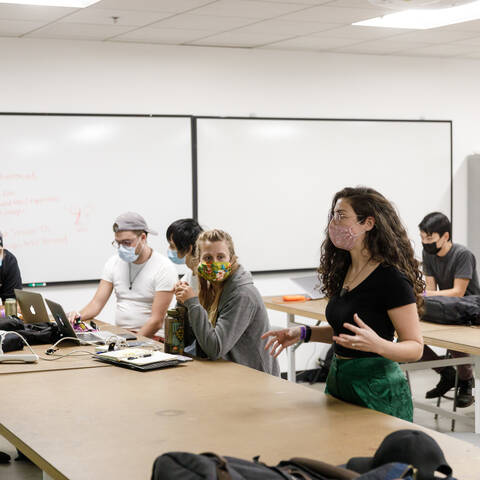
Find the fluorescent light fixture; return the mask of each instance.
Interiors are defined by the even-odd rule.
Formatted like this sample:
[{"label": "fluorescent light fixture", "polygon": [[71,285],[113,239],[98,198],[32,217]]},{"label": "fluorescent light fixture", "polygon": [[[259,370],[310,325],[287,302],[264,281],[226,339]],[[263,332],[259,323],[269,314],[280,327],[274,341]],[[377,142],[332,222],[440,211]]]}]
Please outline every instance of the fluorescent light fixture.
[{"label": "fluorescent light fixture", "polygon": [[406,10],[354,23],[352,25],[368,26],[392,28],[419,29],[429,29],[473,20],[480,19],[480,0],[460,6],[435,10],[429,9],[416,9]]},{"label": "fluorescent light fixture", "polygon": [[84,8],[99,2],[101,0],[0,0],[0,4],[7,4],[29,5],[44,6],[65,7]]}]

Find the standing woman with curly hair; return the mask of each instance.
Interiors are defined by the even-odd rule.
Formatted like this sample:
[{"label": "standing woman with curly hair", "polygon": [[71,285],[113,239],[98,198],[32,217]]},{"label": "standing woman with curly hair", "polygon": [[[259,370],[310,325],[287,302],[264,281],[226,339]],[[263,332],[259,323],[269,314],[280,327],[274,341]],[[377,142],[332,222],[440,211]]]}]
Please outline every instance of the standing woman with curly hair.
[{"label": "standing woman with curly hair", "polygon": [[[389,414],[409,421],[413,420],[413,406],[408,384],[397,362],[412,362],[422,357],[423,343],[419,322],[418,308],[422,306],[424,285],[421,272],[405,229],[394,207],[383,195],[371,188],[359,187],[342,189],[333,198],[325,240],[322,245],[319,273],[329,300],[325,315],[330,326],[320,327],[308,327],[302,326],[267,332],[262,338],[271,337],[264,348],[271,348],[271,354],[276,356],[285,348],[301,340],[334,343],[334,356],[327,382],[326,392],[342,400]],[[398,342],[393,342],[395,331],[398,338]]]}]

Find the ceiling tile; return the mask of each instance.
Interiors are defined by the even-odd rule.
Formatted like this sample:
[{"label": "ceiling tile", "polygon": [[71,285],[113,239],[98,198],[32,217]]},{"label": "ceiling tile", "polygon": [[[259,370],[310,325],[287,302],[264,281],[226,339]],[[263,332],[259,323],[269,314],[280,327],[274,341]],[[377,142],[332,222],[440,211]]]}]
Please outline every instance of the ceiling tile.
[{"label": "ceiling tile", "polygon": [[217,46],[228,47],[243,47],[248,48],[260,46],[276,42],[288,38],[286,35],[274,34],[264,34],[260,33],[256,34],[247,34],[232,32],[228,32],[211,36],[190,43],[193,45]]},{"label": "ceiling tile", "polygon": [[177,13],[186,11],[211,3],[215,0],[102,0],[102,1],[89,7],[93,9],[97,8],[104,9],[118,9],[138,11],[155,11]]},{"label": "ceiling tile", "polygon": [[252,0],[219,0],[206,6],[194,10],[190,13],[197,15],[231,16],[238,17],[244,17],[260,19],[272,18],[278,16],[304,9],[309,7],[305,5],[290,3],[283,3]]},{"label": "ceiling tile", "polygon": [[376,17],[382,14],[381,10],[359,8],[333,7],[329,5],[324,5],[315,7],[281,17],[285,20],[300,21],[318,21],[326,23],[351,24],[351,23]]},{"label": "ceiling tile", "polygon": [[184,29],[163,29],[146,27],[117,36],[112,40],[116,42],[129,42],[148,43],[171,44],[177,45],[205,37],[207,35],[216,33],[216,31],[209,32],[204,30]]},{"label": "ceiling tile", "polygon": [[410,30],[410,33],[403,33],[397,36],[397,39],[401,40],[426,42],[428,43],[437,44],[452,42],[466,39],[474,37],[476,35],[471,32],[466,32],[446,30],[442,28],[434,28],[436,29],[420,30]]},{"label": "ceiling tile", "polygon": [[0,4],[0,19],[7,20],[35,21],[42,22],[49,22],[54,21],[74,12],[79,10],[75,8],[55,7],[50,7],[31,5],[22,5]]},{"label": "ceiling tile", "polygon": [[476,59],[480,60],[480,51],[472,53],[464,56],[465,58]]},{"label": "ceiling tile", "polygon": [[[328,3],[332,1],[333,0],[261,0],[270,3],[283,3],[296,4],[307,6],[318,5]],[[244,0],[247,1],[259,1],[257,0]]]},{"label": "ceiling tile", "polygon": [[[89,8],[85,9],[82,9],[62,19],[61,22],[70,23],[84,23],[100,25],[118,25],[141,26],[146,25],[172,15],[172,13],[164,12],[140,11],[109,9],[98,9]],[[115,23],[112,17],[117,17],[117,21]]]},{"label": "ceiling tile", "polygon": [[15,37],[20,36],[41,27],[45,24],[42,22],[15,21],[5,20],[0,20],[0,37]]},{"label": "ceiling tile", "polygon": [[223,31],[251,24],[257,20],[249,18],[209,16],[205,15],[179,14],[153,24],[149,27],[156,28],[173,28],[218,31]]},{"label": "ceiling tile", "polygon": [[386,8],[382,8],[378,6],[374,5],[367,0],[333,0],[328,3],[329,6],[336,7],[350,7],[370,9],[381,10],[385,12],[393,12],[393,10]]},{"label": "ceiling tile", "polygon": [[445,44],[446,45],[431,45],[424,47],[420,48],[416,48],[413,50],[408,50],[408,54],[419,56],[437,56],[444,57],[459,56],[466,55],[476,50],[475,47],[468,47]]},{"label": "ceiling tile", "polygon": [[382,55],[399,52],[408,49],[424,47],[430,44],[423,42],[402,42],[395,39],[384,39],[379,41],[362,42],[352,46],[341,48],[335,51],[346,53],[380,54]]},{"label": "ceiling tile", "polygon": [[324,38],[309,36],[301,37],[284,41],[277,42],[263,47],[263,49],[299,50],[307,50],[322,51],[354,44],[357,42],[352,39],[325,37]]},{"label": "ceiling tile", "polygon": [[471,38],[465,40],[454,42],[453,41],[452,45],[469,46],[480,47],[480,37],[478,36]]},{"label": "ceiling tile", "polygon": [[110,25],[98,25],[82,24],[60,23],[54,23],[31,33],[25,37],[28,38],[54,38],[71,39],[94,40],[104,40],[129,30],[132,28],[128,26]]},{"label": "ceiling tile", "polygon": [[339,26],[338,24],[314,22],[296,22],[280,19],[261,21],[240,29],[235,30],[238,32],[247,33],[278,33],[292,36],[305,35],[317,32],[322,32]]},{"label": "ceiling tile", "polygon": [[364,26],[350,25],[335,28],[329,31],[329,35],[339,37],[349,38],[361,40],[367,40],[381,38],[385,38],[401,34],[412,30],[391,28],[380,28]]}]

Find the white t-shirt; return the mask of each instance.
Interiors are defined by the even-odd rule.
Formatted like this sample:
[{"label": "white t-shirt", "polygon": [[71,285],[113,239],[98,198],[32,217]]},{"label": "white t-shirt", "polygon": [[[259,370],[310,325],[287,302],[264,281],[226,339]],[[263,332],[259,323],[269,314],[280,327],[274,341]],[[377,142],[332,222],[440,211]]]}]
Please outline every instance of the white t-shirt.
[{"label": "white t-shirt", "polygon": [[[104,268],[101,278],[113,284],[117,302],[116,309],[115,323],[122,327],[130,329],[140,329],[151,316],[153,299],[157,291],[172,291],[178,278],[175,268],[170,260],[157,252],[153,251],[151,257],[143,264],[129,264],[123,260],[116,254],[109,259]],[[130,289],[130,281],[132,281],[132,288]]]},{"label": "white t-shirt", "polygon": [[193,271],[188,268],[187,269],[186,273],[182,276],[181,281],[183,281],[187,283],[191,286],[194,291],[196,295],[198,295],[199,289],[198,275],[193,275]]}]

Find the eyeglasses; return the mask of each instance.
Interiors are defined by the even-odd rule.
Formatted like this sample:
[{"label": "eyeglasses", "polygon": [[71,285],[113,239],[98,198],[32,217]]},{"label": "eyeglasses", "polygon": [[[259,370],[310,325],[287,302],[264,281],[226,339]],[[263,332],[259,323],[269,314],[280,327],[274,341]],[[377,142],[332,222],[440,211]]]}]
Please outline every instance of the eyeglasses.
[{"label": "eyeglasses", "polygon": [[138,238],[136,243],[135,240],[124,240],[120,242],[114,241],[116,240],[112,241],[112,246],[117,249],[121,248],[119,247],[121,246],[129,248],[128,247],[136,246],[137,242],[138,244],[139,239]]},{"label": "eyeglasses", "polygon": [[362,222],[364,217],[363,218],[356,215],[350,216],[340,211],[338,211],[333,213],[333,215],[331,215],[331,219],[338,223],[352,218],[356,218],[358,222]]},{"label": "eyeglasses", "polygon": [[334,212],[331,218],[337,222],[342,222],[340,221],[346,220],[350,218],[352,218],[342,212],[336,211],[338,212]]}]

